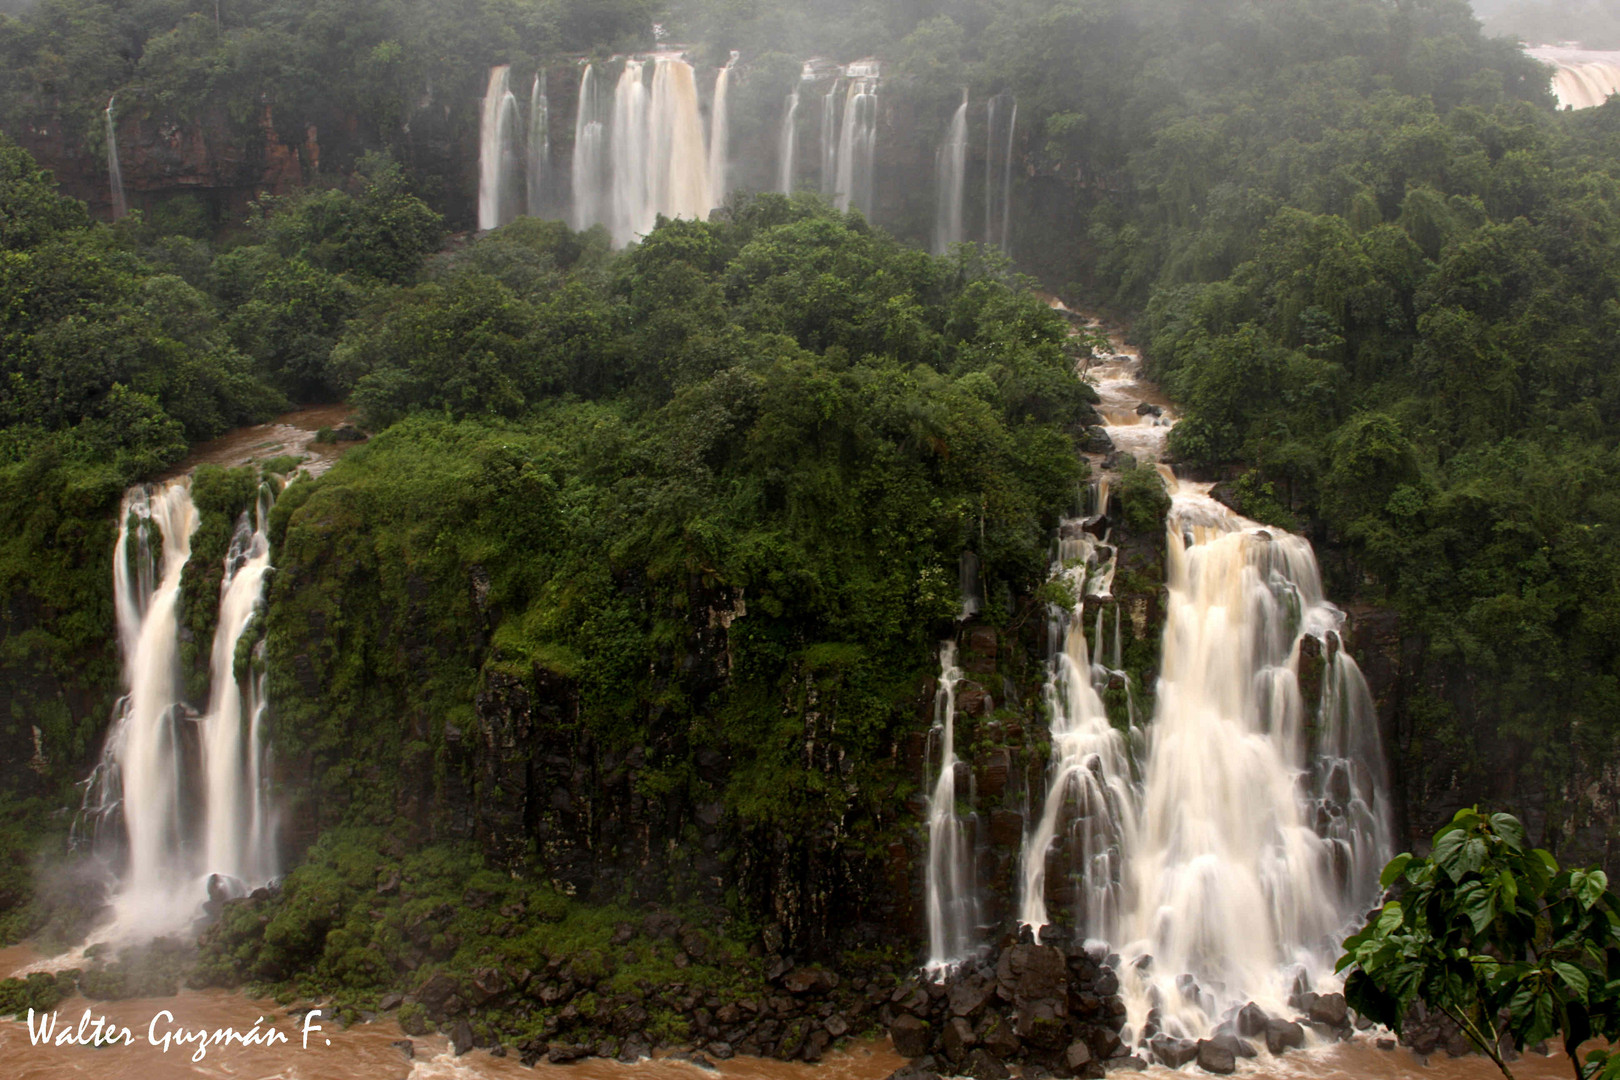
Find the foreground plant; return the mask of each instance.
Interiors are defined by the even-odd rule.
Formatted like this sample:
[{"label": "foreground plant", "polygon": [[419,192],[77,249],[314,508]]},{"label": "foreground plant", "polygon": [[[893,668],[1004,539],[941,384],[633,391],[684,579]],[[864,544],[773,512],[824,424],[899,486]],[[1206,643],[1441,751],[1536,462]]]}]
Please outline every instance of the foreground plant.
[{"label": "foreground plant", "polygon": [[1462,810],[1434,836],[1431,854],[1422,860],[1404,852],[1387,864],[1380,884],[1395,893],[1359,932],[1347,939],[1336,969],[1346,973],[1345,998],[1357,1012],[1398,1032],[1416,1002],[1447,1014],[1506,1077],[1513,1077],[1500,1049],[1505,1036],[1519,1047],[1561,1037],[1578,1080],[1620,1079],[1620,1055],[1594,1049],[1581,1064],[1577,1050],[1587,1039],[1620,1037],[1620,904],[1601,869],[1563,870],[1549,851],[1528,848],[1523,825],[1509,814],[1485,814],[1473,808]]}]

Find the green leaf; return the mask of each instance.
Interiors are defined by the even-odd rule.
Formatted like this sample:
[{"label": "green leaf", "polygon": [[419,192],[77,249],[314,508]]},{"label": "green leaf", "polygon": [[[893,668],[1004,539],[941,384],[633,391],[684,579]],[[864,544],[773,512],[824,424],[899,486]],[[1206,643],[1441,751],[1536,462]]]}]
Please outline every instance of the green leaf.
[{"label": "green leaf", "polygon": [[1516,852],[1522,852],[1526,842],[1526,836],[1524,828],[1517,818],[1505,813],[1497,813],[1490,816],[1491,829]]},{"label": "green leaf", "polygon": [[1607,890],[1607,876],[1602,870],[1592,870],[1580,876],[1579,882],[1572,881],[1575,894],[1583,910],[1590,910],[1602,897]]},{"label": "green leaf", "polygon": [[1466,832],[1460,829],[1445,831],[1435,842],[1431,858],[1434,863],[1441,868],[1455,881],[1459,881],[1465,872],[1461,866],[1462,850],[1468,838]]},{"label": "green leaf", "polygon": [[1399,878],[1414,857],[1409,853],[1403,853],[1398,855],[1388,863],[1382,872],[1379,879],[1380,887],[1387,889]]},{"label": "green leaf", "polygon": [[1516,901],[1518,894],[1518,888],[1517,881],[1511,871],[1503,870],[1497,880],[1497,888],[1500,906],[1510,913],[1516,913]]},{"label": "green leaf", "polygon": [[1579,967],[1566,961],[1552,960],[1551,965],[1553,970],[1576,997],[1584,1001],[1588,992],[1588,981],[1587,974]]},{"label": "green leaf", "polygon": [[1495,898],[1490,889],[1481,886],[1463,895],[1461,900],[1463,913],[1470,919],[1475,935],[1483,934],[1495,919]]},{"label": "green leaf", "polygon": [[1404,916],[1404,909],[1399,901],[1390,901],[1384,905],[1376,924],[1376,933],[1380,936],[1385,936],[1401,926]]}]

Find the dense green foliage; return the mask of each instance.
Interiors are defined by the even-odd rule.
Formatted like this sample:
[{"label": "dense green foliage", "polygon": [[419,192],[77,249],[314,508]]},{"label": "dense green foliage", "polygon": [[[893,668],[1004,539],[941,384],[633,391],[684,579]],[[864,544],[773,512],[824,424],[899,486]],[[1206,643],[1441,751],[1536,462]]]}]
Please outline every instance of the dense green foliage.
[{"label": "dense green foliage", "polygon": [[[1064,323],[1037,301],[967,261],[935,260],[809,203],[764,195],[723,224],[667,223],[634,250],[607,260],[598,237],[524,220],[434,263],[426,283],[377,298],[333,350],[332,367],[367,421],[384,431],[315,484],[294,486],[272,516],[280,557],[268,640],[280,744],[313,757],[317,791],[371,818],[394,813],[400,772],[469,725],[475,688],[496,673],[528,681],[543,671],[577,688],[581,730],[605,744],[667,743],[669,758],[651,762],[677,789],[696,784],[685,747],[722,745],[748,772],[724,794],[749,822],[816,820],[822,798],[843,801],[804,760],[800,695],[820,681],[838,698],[840,742],[858,771],[887,767],[869,759],[909,717],[916,685],[958,604],[958,554],[974,549],[1001,617],[1044,576],[1047,538],[1083,470],[1068,433],[1088,415],[1087,390],[1073,378]],[[713,664],[698,640],[723,614],[730,623],[724,689],[692,663]]]},{"label": "dense green foliage", "polygon": [[[1508,1078],[1513,1075],[1498,1049],[1507,1036],[1519,1048],[1557,1036],[1574,1063],[1581,1045],[1594,1037],[1612,1041],[1620,1032],[1620,905],[1601,870],[1561,870],[1552,854],[1528,846],[1522,824],[1511,815],[1464,809],[1434,835],[1430,857],[1397,856],[1382,873],[1381,884],[1401,888],[1346,945],[1338,970],[1348,970],[1345,996],[1361,1015],[1399,1030],[1415,1001],[1447,1013]],[[1576,1078],[1620,1076],[1620,1057],[1593,1050]]]}]

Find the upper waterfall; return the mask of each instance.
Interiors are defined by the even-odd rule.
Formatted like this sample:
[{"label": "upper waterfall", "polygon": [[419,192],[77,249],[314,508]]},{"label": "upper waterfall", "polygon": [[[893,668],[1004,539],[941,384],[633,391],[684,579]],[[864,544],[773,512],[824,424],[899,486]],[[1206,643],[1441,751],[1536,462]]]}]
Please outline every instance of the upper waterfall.
[{"label": "upper waterfall", "polygon": [[709,201],[711,206],[723,205],[729,192],[729,108],[728,95],[730,79],[739,54],[733,50],[727,64],[717,73],[712,102],[708,160]]},{"label": "upper waterfall", "polygon": [[496,228],[508,219],[513,153],[511,143],[517,115],[516,98],[509,89],[510,65],[496,65],[490,69],[487,87],[482,106],[480,129],[478,224],[481,230]]},{"label": "upper waterfall", "polygon": [[1528,55],[1554,66],[1552,89],[1561,107],[1582,109],[1600,106],[1612,95],[1620,92],[1620,52],[1593,51],[1559,46],[1542,46],[1525,50]]},{"label": "upper waterfall", "polygon": [[547,200],[546,184],[549,179],[550,165],[550,107],[545,85],[545,72],[536,72],[531,88],[527,154],[527,214],[537,216],[545,212]]},{"label": "upper waterfall", "polygon": [[105,124],[106,156],[109,176],[110,196],[113,220],[120,220],[127,216],[126,196],[118,151],[114,107],[116,100],[116,94],[109,98],[104,114]]},{"label": "upper waterfall", "polygon": [[952,245],[964,240],[965,179],[968,135],[967,130],[968,92],[964,89],[961,103],[954,113],[937,154],[935,195],[936,213],[933,247],[935,254],[946,254]]}]

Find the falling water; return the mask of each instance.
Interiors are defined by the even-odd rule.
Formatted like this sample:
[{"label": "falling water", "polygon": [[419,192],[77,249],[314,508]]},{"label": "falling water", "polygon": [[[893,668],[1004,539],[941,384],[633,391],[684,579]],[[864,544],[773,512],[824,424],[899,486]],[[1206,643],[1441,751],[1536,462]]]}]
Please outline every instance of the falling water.
[{"label": "falling water", "polygon": [[729,143],[729,122],[728,89],[732,70],[739,57],[738,51],[732,51],[728,62],[717,74],[714,90],[707,172],[710,206],[722,205],[728,193]]},{"label": "falling water", "polygon": [[[1390,835],[1381,777],[1361,763],[1382,761],[1370,695],[1352,659],[1337,645],[1343,614],[1325,600],[1315,559],[1306,539],[1243,521],[1190,485],[1174,494],[1168,529],[1169,602],[1155,720],[1148,729],[1139,814],[1125,835],[1127,903],[1117,941],[1126,957],[1152,957],[1126,968],[1125,990],[1134,1031],[1157,1001],[1161,1027],[1175,1035],[1200,1036],[1223,1011],[1251,999],[1273,1012],[1284,1011],[1293,981],[1327,979],[1339,930],[1376,894],[1376,869],[1388,855]],[[1313,748],[1298,678],[1302,655],[1323,645],[1334,654],[1324,678],[1322,739]]]},{"label": "falling water", "polygon": [[926,897],[929,934],[929,956],[925,970],[937,975],[949,971],[972,953],[979,920],[976,889],[973,877],[973,820],[963,820],[956,811],[958,762],[954,739],[956,685],[963,676],[956,663],[956,642],[941,643],[939,683],[935,698],[935,721],[929,739],[940,741],[939,773],[928,800],[929,844],[926,874]]},{"label": "falling water", "polygon": [[1052,610],[1047,626],[1054,653],[1044,695],[1051,720],[1052,752],[1048,790],[1040,819],[1026,839],[1021,858],[1020,922],[1037,928],[1050,921],[1047,905],[1049,862],[1054,859],[1072,859],[1077,926],[1090,938],[1111,940],[1118,924],[1122,892],[1122,838],[1132,827],[1136,804],[1126,735],[1113,727],[1095,682],[1105,682],[1107,674],[1095,668],[1090,660],[1083,617],[1086,596],[1098,593],[1099,545],[1091,535],[1077,529],[1065,529],[1071,534],[1060,541],[1055,573],[1068,581],[1079,600],[1071,611]]},{"label": "falling water", "polygon": [[1603,105],[1610,95],[1620,92],[1620,52],[1603,52],[1564,47],[1542,47],[1525,50],[1528,55],[1553,66],[1552,89],[1561,108],[1583,109]]},{"label": "falling water", "polygon": [[875,65],[863,63],[848,68],[850,76],[837,143],[834,201],[839,211],[848,211],[852,207],[870,215],[877,126],[877,77]]},{"label": "falling water", "polygon": [[1017,125],[1018,105],[1014,98],[1007,128],[1007,137],[1001,191],[1001,211],[1000,248],[1003,253],[1010,253],[1010,230],[1012,178],[1014,139]]},{"label": "falling water", "polygon": [[510,171],[511,143],[517,111],[516,99],[509,89],[509,65],[497,65],[491,68],[482,108],[480,131],[480,171],[478,217],[480,230],[496,228],[506,220],[507,184]]},{"label": "falling water", "polygon": [[654,223],[649,193],[647,129],[647,99],[643,62],[627,61],[614,92],[609,149],[612,201],[610,227],[615,243],[621,246],[650,231]]},{"label": "falling water", "polygon": [[649,112],[652,160],[648,166],[651,177],[652,218],[658,215],[704,220],[713,205],[694,71],[690,64],[678,59],[659,57],[656,62]]},{"label": "falling water", "polygon": [[527,151],[527,192],[526,211],[531,216],[542,216],[545,210],[545,189],[550,169],[549,102],[545,87],[545,72],[536,72],[531,89]]},{"label": "falling water", "polygon": [[791,194],[793,190],[796,164],[797,136],[796,125],[800,96],[796,89],[788,95],[778,142],[778,171],[777,190],[783,194]]},{"label": "falling water", "polygon": [[[984,243],[987,248],[998,248],[1005,253],[1010,249],[1009,238],[1013,149],[1017,118],[1017,101],[1005,92],[987,100],[986,113]],[[1004,134],[1000,122],[1004,109],[1007,113]]]},{"label": "falling water", "polygon": [[984,245],[987,249],[996,246],[995,225],[995,196],[996,124],[1000,94],[988,99],[986,103],[986,124],[984,206]]},{"label": "falling water", "polygon": [[837,102],[836,95],[840,83],[835,79],[822,101],[820,136],[820,159],[822,192],[826,195],[835,195],[837,188]]},{"label": "falling water", "polygon": [[935,194],[936,202],[936,219],[934,235],[934,253],[944,255],[952,245],[964,240],[964,206],[967,133],[968,92],[964,90],[961,104],[954,113],[944,141],[937,153]]},{"label": "falling water", "polygon": [[[239,680],[235,670],[237,646],[259,608],[269,565],[267,527],[272,495],[263,488],[254,511],[240,520],[226,557],[217,628],[210,655],[211,689],[207,712],[199,718],[184,702],[180,662],[179,588],[199,518],[185,477],[159,488],[137,487],[125,495],[113,567],[115,608],[124,663],[125,694],[118,704],[99,764],[87,783],[83,815],[97,850],[121,858],[122,870],[112,926],[101,939],[157,934],[183,925],[212,891],[235,895],[268,879],[274,872],[272,825],[264,802],[263,673]],[[195,805],[202,811],[196,821],[184,808]]]},{"label": "falling water", "polygon": [[585,64],[582,71],[576,114],[570,174],[573,198],[573,225],[581,231],[605,219],[601,196],[606,161],[606,146],[605,127],[602,123],[593,66]]},{"label": "falling water", "polygon": [[127,204],[118,152],[114,108],[117,95],[113,95],[109,100],[105,110],[105,133],[113,220],[122,220],[127,214]]}]

